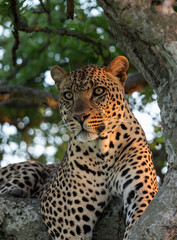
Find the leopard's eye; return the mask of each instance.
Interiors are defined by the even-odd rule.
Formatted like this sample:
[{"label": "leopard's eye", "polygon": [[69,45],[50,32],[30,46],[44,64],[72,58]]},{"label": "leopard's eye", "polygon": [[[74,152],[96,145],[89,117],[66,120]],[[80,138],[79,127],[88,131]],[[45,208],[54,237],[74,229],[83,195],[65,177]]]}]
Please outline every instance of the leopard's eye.
[{"label": "leopard's eye", "polygon": [[66,92],[64,92],[63,95],[66,100],[72,100],[73,98],[73,93],[68,91]]},{"label": "leopard's eye", "polygon": [[106,89],[103,87],[98,87],[94,89],[93,94],[94,96],[98,96],[102,95],[105,91]]}]

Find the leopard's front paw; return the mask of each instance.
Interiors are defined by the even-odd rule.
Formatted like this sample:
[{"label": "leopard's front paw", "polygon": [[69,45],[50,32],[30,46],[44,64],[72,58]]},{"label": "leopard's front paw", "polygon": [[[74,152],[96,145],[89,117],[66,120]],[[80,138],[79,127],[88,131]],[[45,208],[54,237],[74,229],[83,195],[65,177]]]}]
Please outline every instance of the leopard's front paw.
[{"label": "leopard's front paw", "polygon": [[19,187],[13,187],[15,188],[7,189],[1,189],[0,191],[0,195],[5,196],[12,196],[18,198],[26,198],[30,197],[30,193],[26,190]]}]

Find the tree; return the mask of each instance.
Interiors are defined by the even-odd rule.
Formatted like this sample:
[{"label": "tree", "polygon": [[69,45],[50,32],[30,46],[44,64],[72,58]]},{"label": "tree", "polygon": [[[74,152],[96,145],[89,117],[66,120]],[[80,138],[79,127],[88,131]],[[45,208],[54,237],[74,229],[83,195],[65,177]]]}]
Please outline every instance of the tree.
[{"label": "tree", "polygon": [[[134,72],[135,68],[144,75],[144,79],[138,74],[132,75],[137,81],[136,88],[141,85],[138,79],[142,79],[143,87],[148,84],[143,80],[146,79],[156,92],[158,97],[158,102],[160,107],[166,145],[167,158],[170,167],[163,186],[153,204],[148,209],[141,219],[148,222],[144,225],[150,226],[149,221],[159,226],[156,213],[150,218],[151,214],[147,211],[161,214],[161,206],[160,202],[162,198],[166,209],[170,209],[169,214],[164,215],[164,222],[167,227],[163,232],[161,227],[157,238],[162,240],[167,228],[171,237],[176,226],[171,227],[169,222],[174,212],[174,207],[171,203],[176,200],[174,181],[176,176],[175,170],[176,154],[176,142],[175,101],[177,93],[175,88],[176,64],[176,37],[175,32],[176,20],[171,1],[169,6],[164,6],[163,1],[150,1],[146,0],[140,1],[98,1],[99,5],[103,8],[112,30],[111,32],[99,7],[92,1],[85,2],[85,7],[75,0],[75,16],[74,21],[66,19],[65,9],[66,1],[49,0],[35,5],[28,5],[23,1],[3,1],[0,6],[2,23],[4,31],[12,27],[14,33],[6,32],[1,40],[2,52],[7,51],[3,58],[1,71],[3,79],[0,88],[1,101],[0,118],[1,124],[7,121],[18,129],[17,133],[7,139],[7,143],[16,142],[21,146],[22,141],[27,151],[26,158],[37,158],[43,162],[47,162],[44,154],[36,157],[30,149],[36,142],[37,135],[47,136],[53,131],[52,139],[47,139],[44,146],[52,145],[67,145],[60,139],[56,140],[59,129],[57,125],[59,117],[56,110],[57,100],[55,89],[46,82],[45,74],[47,69],[57,63],[68,71],[70,67],[68,61],[72,64],[72,69],[88,63],[106,64],[119,54],[126,54],[135,67],[131,66],[130,73]],[[131,239],[136,239],[135,235],[138,231],[138,239],[141,239],[141,234],[145,234],[145,238],[151,239],[152,233],[156,234],[155,230],[149,227],[147,233],[142,226],[139,230],[135,229]],[[145,104],[149,100],[153,100],[153,89],[149,87],[141,93]],[[52,162],[62,158],[61,147],[55,152]],[[68,5],[68,16],[72,18],[73,6]],[[156,137],[152,145],[157,141],[161,143],[163,137]],[[133,91],[128,83],[126,87],[128,94]],[[60,136],[64,133],[66,138],[67,134],[63,128]],[[98,12],[96,16],[92,14],[93,9]],[[10,86],[17,83],[21,86]],[[1,149],[6,142],[2,142]],[[133,99],[130,95],[130,104]],[[46,125],[42,124],[44,118]],[[159,132],[158,126],[156,126],[157,132]],[[171,194],[173,199],[169,201]],[[112,31],[116,40],[115,43]],[[14,35],[14,42],[11,41]],[[10,53],[12,48],[12,58]],[[159,217],[160,222],[163,217]]]}]

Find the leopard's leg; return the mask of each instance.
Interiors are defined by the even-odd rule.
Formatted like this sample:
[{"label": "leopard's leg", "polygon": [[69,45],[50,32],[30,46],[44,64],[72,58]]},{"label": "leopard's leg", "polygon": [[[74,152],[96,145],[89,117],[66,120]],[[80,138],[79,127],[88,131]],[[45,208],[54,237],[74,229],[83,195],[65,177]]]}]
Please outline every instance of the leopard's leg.
[{"label": "leopard's leg", "polygon": [[[116,196],[121,194],[123,197],[124,207],[126,214],[126,231],[124,236],[124,240],[126,240],[129,232],[131,228],[143,213],[157,192],[158,190],[158,186],[155,172],[153,164],[151,160],[151,155],[147,149],[146,154],[137,157],[137,159],[130,158],[119,163],[118,168],[116,165],[113,173],[114,177],[110,183],[111,191],[112,195]],[[117,171],[115,170],[117,167]]]},{"label": "leopard's leg", "polygon": [[140,170],[135,169],[135,172],[132,168],[132,174],[130,178],[125,178],[122,184],[123,195],[124,207],[126,214],[126,230],[124,236],[124,240],[126,240],[128,236],[128,234],[131,228],[136,222],[143,213],[153,198],[156,194],[158,190],[158,187],[156,177],[154,173],[155,171],[151,169],[145,168],[144,171],[142,169]]},{"label": "leopard's leg", "polygon": [[[149,191],[150,189],[149,190],[146,184],[146,186],[142,186],[141,182],[140,182],[135,185],[130,187],[124,194],[124,207],[126,214],[126,230],[124,236],[124,240],[126,240],[128,236],[128,234],[131,228],[136,222],[139,218],[144,212],[148,205],[155,195],[156,194],[156,190]],[[142,188],[140,189],[138,191],[138,188]]]},{"label": "leopard's leg", "polygon": [[44,167],[41,163],[33,161],[26,161],[26,162],[14,164],[9,165],[0,169],[0,195],[11,195],[17,197],[31,197],[36,192],[40,189],[42,182],[42,175],[44,168]]}]

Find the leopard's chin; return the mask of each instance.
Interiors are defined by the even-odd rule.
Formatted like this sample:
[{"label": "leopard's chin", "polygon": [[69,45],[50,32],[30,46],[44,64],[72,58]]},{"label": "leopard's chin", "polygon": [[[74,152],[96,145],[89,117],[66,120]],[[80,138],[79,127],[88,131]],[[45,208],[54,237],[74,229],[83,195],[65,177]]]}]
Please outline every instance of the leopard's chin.
[{"label": "leopard's chin", "polygon": [[77,140],[81,142],[85,142],[92,141],[98,138],[99,137],[98,134],[89,132],[83,129],[76,137]]}]

